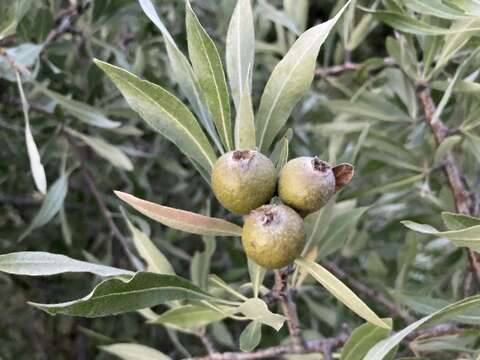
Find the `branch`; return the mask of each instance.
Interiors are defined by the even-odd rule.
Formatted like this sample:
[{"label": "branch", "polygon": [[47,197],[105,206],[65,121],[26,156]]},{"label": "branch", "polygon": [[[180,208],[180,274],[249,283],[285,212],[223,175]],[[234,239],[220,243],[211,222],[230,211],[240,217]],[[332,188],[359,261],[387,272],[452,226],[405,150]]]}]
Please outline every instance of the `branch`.
[{"label": "branch", "polygon": [[83,3],[79,3],[78,5],[73,5],[68,8],[63,10],[59,13],[55,22],[56,26],[50,31],[43,45],[45,48],[62,36],[64,34],[68,32],[72,31],[74,25],[80,16],[84,14],[91,5],[91,0],[87,0]]},{"label": "branch", "polygon": [[278,359],[280,356],[288,354],[303,354],[325,352],[326,348],[330,352],[334,349],[341,347],[346,341],[348,336],[345,332],[336,337],[317,340],[312,340],[305,342],[305,345],[303,349],[298,349],[293,345],[271,347],[252,352],[234,352],[216,353],[203,357],[195,357],[189,360],[244,360],[265,359],[269,358]]},{"label": "branch", "polygon": [[275,279],[275,283],[274,292],[281,305],[283,313],[285,315],[289,331],[292,338],[292,345],[296,352],[301,352],[304,347],[304,340],[302,336],[296,305],[292,298],[292,292],[287,288],[288,272],[288,268],[274,271]]},{"label": "branch", "polygon": [[391,316],[395,316],[401,318],[408,324],[412,323],[417,320],[406,311],[390,300],[382,294],[370,287],[355,279],[337,266],[334,262],[325,261],[322,266],[324,266],[337,277],[346,282],[353,288],[358,291],[364,294],[373,300],[377,303],[382,305],[388,309]]},{"label": "branch", "polygon": [[206,333],[206,328],[204,328],[199,331],[200,332],[195,333],[201,341],[208,353],[209,354],[213,354],[217,353],[217,351],[213,343]]},{"label": "branch", "polygon": [[111,214],[101,196],[91,173],[87,166],[81,151],[75,141],[67,131],[62,131],[67,141],[73,151],[74,156],[76,157],[80,164],[82,173],[87,184],[97,203],[102,215],[106,221],[111,231],[120,244],[125,253],[134,267],[139,270],[143,268],[143,266],[136,258],[129,249],[127,240],[120,231],[114,222]]},{"label": "branch", "polygon": [[[453,195],[457,211],[462,214],[471,215],[471,213],[468,202],[468,195],[461,178],[460,172],[453,156],[452,152],[448,152],[445,156],[444,167],[444,171],[448,179]],[[424,110],[426,122],[429,124],[436,141],[437,145],[441,144],[449,133],[450,129],[439,119],[434,119],[435,107],[429,91],[426,87],[418,94]],[[480,265],[476,253],[472,249],[468,248],[468,252],[470,267],[470,269],[478,285],[480,285]]]}]

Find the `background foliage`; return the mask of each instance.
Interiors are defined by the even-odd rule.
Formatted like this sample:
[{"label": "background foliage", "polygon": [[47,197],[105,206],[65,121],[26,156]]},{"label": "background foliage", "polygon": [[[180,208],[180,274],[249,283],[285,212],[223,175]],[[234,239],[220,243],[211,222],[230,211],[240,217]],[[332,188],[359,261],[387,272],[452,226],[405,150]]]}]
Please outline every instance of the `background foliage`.
[{"label": "background foliage", "polygon": [[[362,0],[353,1],[321,49],[313,84],[288,121],[289,157],[315,154],[333,164],[348,162],[355,164],[356,178],[321,214],[307,218],[311,242],[317,246],[317,260],[345,282],[381,317],[394,317],[394,330],[479,291],[478,279],[468,270],[469,256],[465,248],[457,248],[446,235],[418,234],[400,223],[404,219],[445,229],[440,213],[462,211],[452,193],[452,183],[443,170],[452,164],[460,173],[461,185],[466,189],[464,205],[471,216],[480,216],[480,161],[478,51],[480,5],[475,0],[450,1]],[[241,285],[248,281],[248,263],[237,239],[189,235],[149,221],[129,209],[124,209],[111,190],[119,189],[151,201],[239,222],[213,200],[209,186],[187,159],[174,145],[150,129],[129,107],[114,85],[91,60],[95,58],[120,66],[179,95],[177,81],[168,60],[164,39],[134,0],[75,1],[43,0],[3,0],[0,33],[0,253],[31,250],[65,254],[73,258],[132,270],[131,261],[139,261],[122,211],[127,210],[130,220],[150,238],[171,263],[176,273],[204,287],[209,271],[243,292]],[[123,342],[136,342],[154,347],[175,358],[205,353],[200,337],[158,325],[145,325],[143,317],[135,313],[100,319],[51,317],[25,304],[29,299],[41,304],[82,297],[99,279],[71,274],[48,279],[15,277],[0,273],[0,348],[0,359],[77,359],[108,358],[97,346]],[[301,32],[336,15],[343,1],[273,0],[253,2],[256,45],[252,100],[256,110],[268,76]],[[328,338],[353,332],[363,321],[309,279],[295,294],[301,323],[307,338]],[[458,323],[444,322],[444,328],[401,345],[398,356],[414,356],[438,359],[476,359],[478,355],[480,314],[477,307]],[[191,3],[198,17],[224,57],[225,37],[236,0],[198,0]],[[184,0],[156,1],[158,14],[183,52],[187,52]],[[246,324],[228,319],[208,327],[208,335],[222,351],[234,349]],[[289,341],[286,327],[279,332],[263,326],[261,348]],[[29,119],[25,119],[16,73],[20,73],[29,108]],[[32,137],[45,170],[46,185],[37,161],[30,162],[35,153]],[[267,273],[265,287],[272,288],[274,273]],[[24,135],[28,122],[32,135]],[[430,124],[446,123],[447,129]],[[372,329],[358,328],[371,335]],[[472,239],[480,241],[478,230]]]}]

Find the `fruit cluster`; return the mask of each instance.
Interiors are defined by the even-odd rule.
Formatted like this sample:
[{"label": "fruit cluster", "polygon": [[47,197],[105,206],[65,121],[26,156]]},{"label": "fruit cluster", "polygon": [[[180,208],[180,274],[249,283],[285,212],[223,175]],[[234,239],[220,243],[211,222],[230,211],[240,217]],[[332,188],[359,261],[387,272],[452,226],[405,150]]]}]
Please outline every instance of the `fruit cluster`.
[{"label": "fruit cluster", "polygon": [[[281,268],[293,262],[301,254],[305,241],[305,231],[303,217],[322,208],[340,188],[350,181],[353,175],[353,167],[348,164],[342,164],[332,168],[329,164],[316,157],[301,157],[288,161],[278,175],[271,160],[256,150],[235,150],[224,154],[215,163],[212,173],[212,186],[215,196],[224,207],[233,213],[245,215],[242,237],[242,243],[247,256],[260,265],[266,268]],[[276,194],[282,202],[268,204]]]}]

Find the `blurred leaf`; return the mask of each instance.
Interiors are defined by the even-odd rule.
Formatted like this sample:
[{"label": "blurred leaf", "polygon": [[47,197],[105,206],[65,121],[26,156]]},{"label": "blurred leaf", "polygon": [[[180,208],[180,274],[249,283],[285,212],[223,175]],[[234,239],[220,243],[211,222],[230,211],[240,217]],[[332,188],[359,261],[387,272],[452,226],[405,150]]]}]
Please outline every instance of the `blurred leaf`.
[{"label": "blurred leaf", "polygon": [[96,108],[84,103],[65,97],[46,88],[39,85],[38,89],[51,99],[55,101],[68,113],[80,120],[90,125],[102,128],[111,129],[119,127],[121,123],[116,121],[112,121],[99,110]]},{"label": "blurred leaf", "polygon": [[[233,100],[237,110],[237,119],[244,117],[239,115],[242,111],[242,102],[244,102],[243,107],[249,107],[251,110],[251,103],[245,97],[250,94],[252,79],[252,75],[251,71],[254,63],[255,39],[253,19],[253,15],[250,0],[238,0],[230,21],[226,41],[226,66]],[[243,148],[237,142],[237,147]],[[247,112],[252,111],[247,108]],[[254,148],[249,146],[244,148]]]},{"label": "blurred leaf", "polygon": [[71,272],[87,272],[104,277],[124,275],[134,275],[129,271],[108,266],[100,265],[73,259],[63,255],[49,253],[47,252],[32,252],[26,251],[0,255],[0,271],[12,274],[34,276],[47,276]]},{"label": "blurred leaf", "polygon": [[374,13],[377,18],[392,27],[405,33],[420,35],[442,35],[453,34],[461,31],[476,32],[480,30],[478,27],[460,30],[449,28],[444,28],[429,24],[410,16],[399,13],[388,11],[375,11]]},{"label": "blurred leaf", "polygon": [[147,271],[160,274],[164,274],[175,275],[175,272],[171,264],[168,260],[159,250],[152,241],[146,234],[135,227],[128,218],[126,214],[123,211],[123,216],[132,235],[133,241],[136,248],[141,258],[145,260],[147,264]]},{"label": "blurred leaf", "polygon": [[454,146],[461,142],[462,138],[462,137],[457,135],[453,135],[448,137],[444,139],[438,147],[435,153],[434,160],[433,164],[437,165],[440,164],[446,154],[451,151]]},{"label": "blurred leaf", "polygon": [[117,343],[112,345],[102,346],[101,345],[100,349],[106,352],[116,356],[123,360],[171,360],[171,358],[161,352],[150,347],[138,344],[130,343]]},{"label": "blurred leaf", "polygon": [[411,0],[404,0],[405,5],[412,10],[420,14],[429,15],[445,19],[452,20],[464,20],[468,18],[468,16],[460,11],[445,4],[440,0],[425,0],[421,1]]},{"label": "blurred leaf", "polygon": [[261,151],[266,151],[270,146],[280,130],[284,126],[294,107],[309,88],[313,79],[316,59],[321,46],[336,23],[350,2],[349,0],[346,5],[341,9],[333,19],[316,26],[308,30],[300,36],[285,56],[277,65],[273,71],[265,87],[260,103],[256,118],[257,140],[258,146]]},{"label": "blurred leaf", "polygon": [[[384,339],[390,334],[390,330],[378,327],[372,324],[366,323],[355,329],[343,347],[340,360],[363,360],[365,356],[372,346]],[[391,326],[392,324],[391,319],[382,319]]]},{"label": "blurred leaf", "polygon": [[28,155],[29,156],[30,166],[35,184],[37,188],[42,194],[46,194],[47,190],[47,182],[44,168],[42,164],[39,152],[35,142],[30,128],[29,111],[29,105],[25,96],[19,72],[16,72],[17,82],[22,104],[22,109],[24,114],[25,126],[25,137]]},{"label": "blurred leaf", "polygon": [[258,345],[260,343],[262,334],[261,329],[262,324],[258,321],[252,321],[245,327],[240,336],[239,341],[239,345],[241,350],[245,352],[249,352],[254,350]]},{"label": "blurred leaf", "polygon": [[114,193],[121,199],[143,214],[165,225],[175,229],[184,231],[195,234],[204,235],[227,236],[241,236],[242,229],[239,226],[222,219],[214,218],[178,209],[171,208],[140,199],[129,194],[118,191]]},{"label": "blurred leaf", "polygon": [[0,4],[0,9],[2,12],[2,17],[0,20],[0,40],[1,40],[15,33],[18,24],[27,11],[31,6],[32,0],[17,0],[13,2],[6,1]]},{"label": "blurred leaf", "polygon": [[468,247],[473,249],[480,252],[480,225],[472,226],[457,230],[447,231],[439,231],[433,227],[429,225],[422,224],[416,223],[412,221],[402,221],[402,224],[408,228],[419,233],[435,235],[439,237],[444,237],[448,239],[458,247]]},{"label": "blurred leaf", "polygon": [[370,360],[381,360],[408,335],[415,330],[430,326],[441,321],[445,321],[461,313],[474,307],[478,307],[480,304],[480,295],[470,297],[457,302],[450,305],[413,323],[402,330],[396,333],[389,338],[378,343],[367,353],[366,357]]},{"label": "blurred leaf", "polygon": [[275,23],[285,27],[290,30],[293,34],[300,35],[300,31],[296,23],[289,18],[284,12],[277,9],[273,6],[269,4],[264,0],[259,0],[259,4],[258,8],[261,14]]},{"label": "blurred leaf", "polygon": [[109,143],[102,138],[98,137],[89,136],[76,131],[72,129],[65,129],[71,134],[80,139],[86,144],[94,150],[94,152],[111,163],[112,165],[124,170],[129,171],[133,171],[133,165],[131,161],[127,155],[119,148]]},{"label": "blurred leaf", "polygon": [[200,85],[206,99],[207,105],[221,139],[227,150],[233,150],[231,118],[229,95],[222,63],[217,49],[214,43],[202,26],[193,11],[189,2],[187,0],[187,14],[186,19],[187,33],[189,56]]},{"label": "blurred leaf", "polygon": [[91,293],[80,299],[68,302],[55,304],[42,304],[30,302],[29,304],[42,310],[52,315],[61,314],[72,316],[80,316],[89,318],[113,315],[129,312],[151,307],[171,301],[176,300],[195,300],[206,299],[216,301],[213,297],[185,279],[173,275],[157,274],[145,272],[139,272],[129,279],[117,278],[113,278],[105,280],[95,287]]},{"label": "blurred leaf", "polygon": [[174,96],[159,86],[144,80],[140,79],[134,75],[120,68],[98,60],[94,61],[100,68],[106,72],[122,93],[133,110],[139,113],[146,122],[176,145],[180,150],[207,170],[210,171],[216,158],[212,148],[201,128],[193,115],[183,103]]},{"label": "blurred leaf", "polygon": [[0,77],[13,82],[17,81],[16,77],[17,70],[13,68],[11,62],[15,63],[15,67],[21,69],[24,81],[29,81],[33,79],[35,74],[29,73],[28,69],[35,65],[38,61],[40,55],[44,46],[30,43],[23,43],[18,46],[9,48],[2,50],[2,54],[0,57]]},{"label": "blurred leaf", "polygon": [[358,315],[374,325],[389,330],[391,329],[391,325],[381,319],[360,299],[342,282],[327,270],[320,265],[302,258],[298,258],[295,262],[302,267],[323,286],[336,298]]},{"label": "blurred leaf", "polygon": [[43,226],[46,224],[58,213],[62,206],[67,193],[68,185],[68,174],[63,174],[52,184],[47,193],[44,199],[41,207],[29,226],[25,231],[19,238],[19,242],[27,236],[35,229]]}]

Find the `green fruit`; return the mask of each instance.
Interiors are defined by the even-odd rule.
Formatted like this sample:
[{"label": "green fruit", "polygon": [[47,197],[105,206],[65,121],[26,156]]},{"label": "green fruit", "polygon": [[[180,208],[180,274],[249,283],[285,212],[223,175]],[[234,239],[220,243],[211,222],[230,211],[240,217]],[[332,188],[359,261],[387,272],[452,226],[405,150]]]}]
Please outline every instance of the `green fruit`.
[{"label": "green fruit", "polygon": [[303,220],[294,210],[283,204],[277,205],[265,205],[253,211],[246,217],[242,233],[242,243],[247,256],[259,265],[271,269],[281,268],[292,263],[302,252],[305,242],[305,232]]},{"label": "green fruit", "polygon": [[233,213],[240,214],[247,214],[252,210],[270,201],[276,190],[276,173],[275,168],[271,160],[259,152],[254,150],[238,150],[231,151],[221,156],[214,165],[212,173],[212,188],[215,195],[219,202],[227,209]]},{"label": "green fruit", "polygon": [[278,186],[279,196],[284,203],[295,209],[303,215],[305,215],[318,210],[326,204],[335,193],[335,176],[330,166],[325,162],[316,157],[301,157],[290,160],[282,169],[279,176],[279,184]]}]

